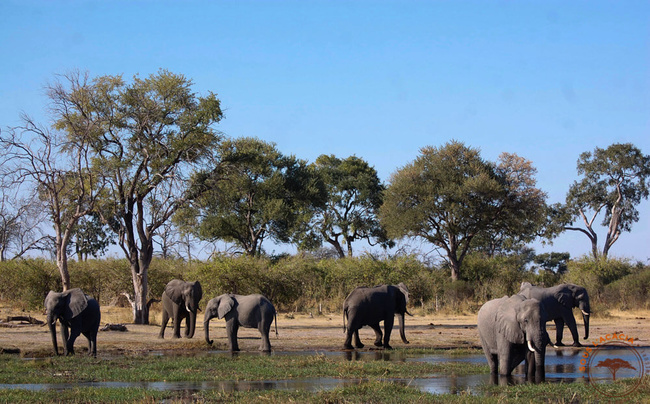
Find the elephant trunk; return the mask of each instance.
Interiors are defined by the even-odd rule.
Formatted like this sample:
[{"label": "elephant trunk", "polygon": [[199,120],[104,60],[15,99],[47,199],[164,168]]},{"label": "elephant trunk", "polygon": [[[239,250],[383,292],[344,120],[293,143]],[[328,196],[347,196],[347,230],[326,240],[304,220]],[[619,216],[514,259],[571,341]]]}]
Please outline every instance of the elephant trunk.
[{"label": "elephant trunk", "polygon": [[588,339],[589,333],[589,327],[590,313],[586,312],[587,311],[582,310],[583,320],[584,321],[585,333],[584,339]]},{"label": "elephant trunk", "polygon": [[535,383],[540,383],[545,381],[545,351],[540,352],[534,352],[535,364]]},{"label": "elephant trunk", "polygon": [[58,350],[57,340],[56,333],[56,324],[57,318],[53,313],[49,312],[47,315],[47,322],[51,335],[52,342],[55,355],[59,355]]},{"label": "elephant trunk", "polygon": [[206,316],[204,320],[205,340],[210,346],[213,342],[213,340],[210,340],[209,335],[209,323],[211,319],[211,317],[206,315]]},{"label": "elephant trunk", "polygon": [[193,338],[195,331],[197,312],[195,311],[190,311],[189,314],[189,321],[187,325],[188,329],[187,338]]},{"label": "elephant trunk", "polygon": [[403,312],[402,314],[398,314],[399,328],[400,332],[400,336],[402,340],[405,344],[409,344],[409,341],[406,339],[405,334],[405,315]]}]

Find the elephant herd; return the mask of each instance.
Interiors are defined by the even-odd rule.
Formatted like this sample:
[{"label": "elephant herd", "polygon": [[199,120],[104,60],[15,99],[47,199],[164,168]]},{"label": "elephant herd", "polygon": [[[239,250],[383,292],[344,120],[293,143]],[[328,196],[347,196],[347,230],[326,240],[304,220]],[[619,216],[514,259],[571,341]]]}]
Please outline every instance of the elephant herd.
[{"label": "elephant herd", "polygon": [[[524,281],[518,294],[488,301],[479,309],[477,322],[480,340],[492,375],[509,376],[517,365],[525,361],[528,380],[544,381],[544,359],[546,346],[551,342],[546,330],[546,322],[554,320],[556,327],[555,347],[561,346],[564,324],[568,327],[573,338],[573,346],[580,346],[576,322],[573,313],[573,308],[578,306],[583,316],[585,331],[584,339],[588,339],[590,307],[587,291],[583,287],[571,284],[563,284],[548,288],[536,287]],[[412,315],[407,311],[408,291],[404,283],[396,285],[384,285],[373,287],[357,287],[348,295],[343,304],[344,349],[356,348],[364,348],[357,331],[367,325],[375,331],[375,346],[391,349],[390,340],[395,315],[398,316],[400,337],[405,344],[409,343],[405,335],[405,314]],[[89,354],[96,357],[96,342],[100,319],[100,308],[98,302],[78,289],[71,289],[60,293],[50,291],[44,302],[54,350],[57,355],[56,320],[60,321],[65,355],[74,354],[74,341],[81,333],[89,340]],[[277,336],[277,313],[272,303],[264,296],[257,294],[249,295],[223,294],[210,300],[205,309],[204,321],[205,339],[210,345],[209,323],[212,318],[225,319],[230,351],[238,351],[237,334],[239,327],[257,328],[262,336],[261,351],[271,352],[269,335],[272,323],[276,322],[275,331]],[[162,295],[162,320],[159,338],[163,338],[169,319],[173,320],[173,338],[181,338],[181,321],[186,321],[185,337],[193,338],[199,303],[203,295],[200,282],[187,282],[175,279],[168,283]],[[380,322],[384,324],[382,333]]]},{"label": "elephant herd", "polygon": [[506,296],[489,301],[482,306],[478,313],[478,328],[481,344],[492,375],[508,377],[517,365],[525,360],[527,380],[539,382],[544,380],[545,348],[551,342],[546,329],[546,322],[554,320],[556,327],[556,338],[555,347],[563,346],[562,339],[564,323],[569,329],[573,338],[573,346],[580,347],[576,322],[572,311],[574,307],[580,308],[584,319],[585,333],[584,339],[588,339],[590,308],[588,293],[585,288],[571,284],[563,284],[548,288],[542,288],[523,282],[518,293],[510,297]]}]

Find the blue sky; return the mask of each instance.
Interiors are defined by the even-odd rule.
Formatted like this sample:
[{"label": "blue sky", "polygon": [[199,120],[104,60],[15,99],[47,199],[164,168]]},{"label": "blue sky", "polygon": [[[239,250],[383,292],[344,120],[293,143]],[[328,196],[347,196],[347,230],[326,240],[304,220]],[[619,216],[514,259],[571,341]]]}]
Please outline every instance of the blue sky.
[{"label": "blue sky", "polygon": [[[79,69],[94,75],[115,74],[148,76],[162,68],[191,77],[198,93],[217,92],[226,113],[220,129],[231,137],[254,136],[276,143],[282,152],[312,161],[323,152],[343,157],[354,154],[373,164],[385,182],[392,172],[416,158],[421,146],[440,146],[453,139],[480,149],[484,158],[495,161],[501,152],[515,153],[532,161],[538,171],[538,186],[549,194],[549,203],[562,201],[571,183],[577,179],[576,162],[580,153],[617,142],[631,142],[650,155],[650,1],[105,1],[52,1],[2,0],[0,8],[0,128],[18,124],[21,111],[48,123],[43,86],[60,74]],[[640,206],[641,220],[613,246],[612,255],[643,260],[650,258],[650,208],[647,200]],[[568,232],[548,248],[536,245],[537,251],[569,251],[575,257],[589,253],[591,247],[585,236]]]}]

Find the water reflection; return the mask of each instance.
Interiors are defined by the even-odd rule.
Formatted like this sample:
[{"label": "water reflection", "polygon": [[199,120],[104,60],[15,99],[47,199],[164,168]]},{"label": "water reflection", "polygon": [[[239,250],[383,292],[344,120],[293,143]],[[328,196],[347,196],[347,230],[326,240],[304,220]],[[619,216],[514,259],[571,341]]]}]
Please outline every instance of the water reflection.
[{"label": "water reflection", "polygon": [[[227,392],[269,390],[300,390],[313,392],[344,387],[363,382],[359,379],[315,378],[289,380],[174,382],[93,382],[73,384],[0,384],[0,389],[23,389],[35,391],[46,390],[62,390],[74,387],[96,387],[119,388],[133,387],[147,389],[171,391],[183,391],[190,394],[197,391],[214,389]],[[479,386],[491,383],[501,385],[526,383],[524,364],[516,367],[511,377],[499,378],[488,373],[475,375],[459,376],[452,374],[438,374],[416,379],[386,379],[384,380],[418,388],[422,391],[436,394],[447,393],[453,394],[468,393],[476,394],[479,390]],[[475,354],[460,356],[452,356],[444,354],[409,355],[407,351],[402,350],[398,351],[370,350],[365,351],[349,350],[351,351],[307,352],[275,352],[271,355],[325,355],[330,358],[336,358],[347,361],[416,361],[436,363],[446,363],[461,362],[477,364],[487,364],[486,359],[480,350]],[[572,349],[555,350],[547,349],[545,364],[546,374],[546,382],[587,383],[586,373],[580,371],[584,350]],[[614,349],[607,350],[607,355],[629,361],[635,359],[629,349]],[[590,375],[598,380],[606,381],[611,379],[611,374],[601,374],[597,373]],[[225,356],[258,355],[260,353],[238,353],[220,352]],[[650,347],[637,349],[645,358],[650,354]],[[620,377],[634,377],[621,372]]]}]

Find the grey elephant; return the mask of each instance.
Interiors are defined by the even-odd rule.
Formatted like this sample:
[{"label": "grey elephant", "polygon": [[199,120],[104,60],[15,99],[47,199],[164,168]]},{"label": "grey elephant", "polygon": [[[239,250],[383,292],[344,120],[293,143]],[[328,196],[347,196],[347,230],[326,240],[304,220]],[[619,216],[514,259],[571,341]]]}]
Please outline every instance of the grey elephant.
[{"label": "grey elephant", "polygon": [[159,338],[164,338],[164,333],[169,319],[172,318],[173,322],[173,338],[180,338],[180,329],[182,320],[186,320],[185,338],[191,338],[194,336],[197,312],[199,309],[199,303],[202,297],[202,289],[199,282],[186,282],[178,279],[174,279],[167,284],[165,290],[162,295],[162,321]]},{"label": "grey elephant", "polygon": [[246,295],[228,294],[224,294],[210,300],[207,305],[205,311],[204,323],[205,337],[207,343],[212,345],[213,341],[209,337],[209,323],[212,318],[225,319],[226,323],[226,332],[228,339],[230,351],[234,352],[239,350],[237,335],[239,327],[250,328],[257,328],[261,334],[262,340],[260,350],[264,352],[270,352],[271,350],[269,335],[272,323],[275,319],[275,331],[278,335],[276,311],[272,303],[265,296],[258,294]]},{"label": "grey elephant", "polygon": [[47,322],[51,335],[53,347],[55,354],[59,356],[56,334],[56,323],[57,318],[61,324],[61,329],[62,343],[64,347],[64,355],[74,355],[74,343],[77,337],[82,334],[88,339],[89,345],[89,355],[96,356],[97,350],[97,335],[101,319],[100,307],[97,301],[93,298],[87,295],[79,288],[75,288],[60,293],[58,292],[50,291],[45,299],[44,304],[46,310]]},{"label": "grey elephant", "polygon": [[584,287],[572,284],[561,284],[553,287],[545,288],[534,286],[527,282],[521,284],[519,293],[528,298],[534,298],[539,300],[542,304],[548,317],[546,321],[554,320],[556,327],[556,338],[555,347],[564,346],[562,342],[564,324],[566,324],[570,331],[573,338],[573,346],[578,347],[582,346],[579,340],[576,321],[573,312],[573,307],[578,307],[581,311],[583,318],[585,330],[585,334],[584,339],[587,339],[589,334],[589,321],[591,312],[589,298],[587,291]]},{"label": "grey elephant", "polygon": [[537,299],[527,299],[521,295],[515,295],[511,297],[506,296],[489,301],[482,306],[478,313],[478,329],[482,346],[489,365],[491,374],[503,377],[510,376],[515,367],[525,360],[526,364],[526,373],[528,380],[539,382],[545,379],[545,350],[549,340],[545,324],[545,315],[543,307]]},{"label": "grey elephant", "polygon": [[[396,285],[384,285],[373,287],[356,287],[346,298],[343,305],[343,324],[346,337],[344,344],[344,349],[353,349],[351,342],[353,337],[357,348],[364,348],[359,337],[358,330],[365,325],[369,326],[374,330],[376,338],[374,342],[375,346],[391,349],[390,338],[393,327],[395,315],[398,315],[400,335],[402,340],[405,344],[409,343],[405,336],[404,327],[404,320],[405,314],[409,314],[407,310],[408,296],[408,291],[404,283]],[[384,333],[383,337],[379,323],[384,321]],[[346,317],[348,321],[346,328]]]}]

